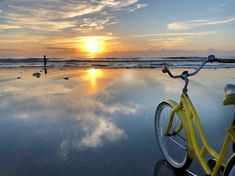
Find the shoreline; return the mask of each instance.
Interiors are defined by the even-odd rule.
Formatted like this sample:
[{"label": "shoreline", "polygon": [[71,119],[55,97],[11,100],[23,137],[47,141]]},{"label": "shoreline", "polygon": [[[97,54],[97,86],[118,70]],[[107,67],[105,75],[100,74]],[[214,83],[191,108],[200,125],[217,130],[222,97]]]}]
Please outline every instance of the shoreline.
[{"label": "shoreline", "polygon": [[[47,69],[57,69],[61,70],[76,69],[92,69],[90,68],[99,69],[112,69],[110,70],[117,69],[117,70],[120,69],[122,70],[127,69],[134,69],[136,70],[141,69],[139,70],[146,69],[162,69],[163,66],[165,66],[166,65],[153,66],[124,66],[118,67],[106,66],[102,66],[92,65],[90,66],[66,66],[62,67],[56,66],[47,66]],[[7,69],[11,69],[9,70],[16,69],[39,69],[44,70],[44,67],[42,66],[8,66],[1,67],[0,65],[0,70]],[[201,69],[234,69],[235,67],[235,63],[234,66],[232,64],[231,66],[207,65],[203,68]],[[197,68],[198,65],[190,66],[174,66],[166,64],[167,68],[168,67],[172,69],[193,69]]]},{"label": "shoreline", "polygon": [[[206,59],[202,57],[159,57],[147,58],[141,57],[139,58],[92,58],[84,60],[82,59],[70,59],[70,60],[54,58],[48,58],[46,62],[47,68],[58,68],[62,69],[73,68],[86,68],[109,69],[150,69],[161,68],[166,65],[171,68],[194,69]],[[42,58],[33,58],[15,59],[0,59],[0,68],[9,68],[7,69],[16,68],[41,68],[44,66]],[[217,62],[211,63],[206,65],[205,68],[210,69],[231,68],[235,68],[235,59],[222,59],[226,61],[222,63]]]}]

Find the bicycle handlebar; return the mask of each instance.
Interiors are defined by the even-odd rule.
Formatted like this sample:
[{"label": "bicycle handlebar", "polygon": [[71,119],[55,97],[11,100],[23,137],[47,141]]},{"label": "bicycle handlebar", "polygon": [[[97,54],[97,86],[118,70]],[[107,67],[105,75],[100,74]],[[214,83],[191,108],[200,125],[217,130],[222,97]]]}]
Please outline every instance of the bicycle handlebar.
[{"label": "bicycle handlebar", "polygon": [[182,74],[178,75],[173,75],[170,70],[169,70],[167,66],[164,66],[162,70],[163,73],[168,73],[168,75],[172,78],[179,78],[186,79],[187,77],[196,75],[203,67],[206,63],[210,62],[210,63],[214,62],[225,63],[235,63],[235,59],[219,59],[214,57],[216,56],[212,55],[209,55],[207,59],[203,61],[195,71],[191,73],[188,73],[188,71],[184,71]]},{"label": "bicycle handlebar", "polygon": [[164,66],[163,70],[161,71],[164,73],[168,73],[169,76],[173,78],[182,78],[180,76],[182,75],[173,75],[170,70],[169,70],[167,66]]},{"label": "bicycle handlebar", "polygon": [[216,59],[216,62],[221,63],[235,63],[235,59]]}]

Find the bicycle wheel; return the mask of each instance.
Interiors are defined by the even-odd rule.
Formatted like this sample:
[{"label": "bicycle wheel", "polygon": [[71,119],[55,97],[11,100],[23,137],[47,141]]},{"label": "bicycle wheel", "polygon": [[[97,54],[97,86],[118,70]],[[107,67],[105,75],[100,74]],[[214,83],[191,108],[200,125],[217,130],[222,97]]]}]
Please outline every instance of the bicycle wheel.
[{"label": "bicycle wheel", "polygon": [[225,171],[224,172],[224,176],[235,176],[235,157],[234,155],[227,165]]},{"label": "bicycle wheel", "polygon": [[170,130],[169,135],[165,136],[164,133],[167,127],[169,119],[170,119],[170,114],[172,110],[172,106],[165,102],[161,102],[163,103],[160,103],[156,110],[155,117],[155,130],[156,136],[161,152],[165,158],[166,160],[173,168],[181,170],[185,170],[188,168],[192,161],[188,156],[187,147],[187,140],[184,128],[181,129],[179,133],[176,133],[177,130],[181,123],[181,120],[177,114],[174,115],[174,119],[172,124],[172,128]]}]

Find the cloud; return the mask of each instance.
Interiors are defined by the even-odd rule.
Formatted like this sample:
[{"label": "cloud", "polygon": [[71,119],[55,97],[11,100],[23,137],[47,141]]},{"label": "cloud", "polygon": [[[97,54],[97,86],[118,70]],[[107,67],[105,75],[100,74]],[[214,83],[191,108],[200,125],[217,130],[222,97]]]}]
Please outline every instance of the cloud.
[{"label": "cloud", "polygon": [[76,49],[72,48],[60,47],[48,47],[45,49],[54,50],[60,50],[69,51],[73,51]]},{"label": "cloud", "polygon": [[150,37],[159,36],[157,37],[161,36],[159,37],[166,36],[203,36],[216,34],[216,31],[209,31],[205,32],[193,32],[177,33],[164,33],[148,34],[143,34],[131,35],[131,37],[138,37],[136,38],[143,37]]},{"label": "cloud", "polygon": [[162,48],[167,48],[167,49],[171,48],[180,47],[184,47],[189,43],[198,39],[204,36],[207,36],[216,34],[216,32],[214,31],[207,31],[205,32],[192,32],[174,33],[168,33],[150,34],[145,34],[131,35],[131,37],[140,38],[145,38],[149,39],[148,43],[152,46],[156,46]]},{"label": "cloud", "polygon": [[135,4],[135,6],[131,9],[129,9],[129,12],[132,12],[141,8],[147,7],[149,5],[147,4]]},{"label": "cloud", "polygon": [[59,152],[61,156],[65,159],[69,156],[70,152],[75,150],[76,151],[86,150],[91,148],[95,148],[103,146],[104,142],[104,141],[109,142],[115,142],[127,138],[127,136],[123,130],[115,125],[113,122],[105,118],[92,114],[88,115],[87,113],[86,118],[91,120],[90,121],[80,122],[84,125],[80,125],[76,124],[71,126],[70,129],[63,129],[63,132],[65,136],[68,132],[70,137],[66,138],[60,143],[59,148]]},{"label": "cloud", "polygon": [[82,16],[95,13],[100,12],[105,9],[120,10],[121,10],[124,8],[133,5],[134,3],[135,5],[133,6],[138,7],[134,9],[136,10],[144,6],[141,5],[143,4],[136,4],[139,1],[137,0],[121,0],[117,1],[113,0],[103,0],[99,1],[87,2],[80,5],[74,6],[68,6],[66,13],[62,13],[64,18],[71,18],[75,17]]},{"label": "cloud", "polygon": [[71,104],[69,108],[69,112],[73,112],[73,117],[76,121],[74,122],[74,126],[75,131],[71,130],[72,128],[67,130],[65,129],[64,133],[72,133],[70,138],[66,138],[61,142],[59,150],[63,157],[67,157],[71,150],[77,150],[77,151],[101,147],[107,142],[112,143],[127,138],[127,135],[124,130],[118,127],[115,123],[115,117],[124,115],[126,116],[130,114],[136,114],[141,108],[140,104],[127,103],[123,104],[113,103],[105,103],[100,100],[96,100],[96,98],[92,97],[88,97],[80,99],[80,101],[76,99],[76,105],[75,102],[71,102]]},{"label": "cloud", "polygon": [[71,8],[71,10],[67,12],[63,13],[61,14],[63,14],[63,18],[72,18],[74,17],[86,15],[98,12],[104,9],[105,6],[104,5],[90,6],[90,7],[86,5],[81,5],[83,6],[79,6],[75,8]]},{"label": "cloud", "polygon": [[102,30],[106,27],[104,26],[110,26],[108,25],[114,24],[114,22],[112,18],[113,17],[105,17],[107,18],[99,19],[100,18],[93,19],[89,18],[91,19],[87,18],[83,19],[81,24],[80,25],[78,29],[81,30],[85,31],[94,29],[97,30]]},{"label": "cloud", "polygon": [[118,128],[115,124],[108,120],[103,118],[98,118],[98,119],[96,122],[96,127],[92,129],[92,131],[87,132],[81,140],[79,144],[79,148],[95,148],[99,146],[103,145],[103,140],[105,139],[109,141],[114,142],[126,137],[126,135],[122,129]]},{"label": "cloud", "polygon": [[18,25],[4,24],[0,24],[0,30],[13,29],[19,29],[22,27]]},{"label": "cloud", "polygon": [[235,22],[235,18],[234,17],[230,18],[221,20],[196,20],[184,21],[174,22],[167,25],[168,29],[173,30],[185,30],[190,29],[194,27],[203,26],[214,25],[227,24]]},{"label": "cloud", "polygon": [[[0,104],[0,108],[4,108],[4,112],[10,113],[10,117],[30,122],[33,120],[34,122],[49,121],[48,125],[42,126],[39,130],[35,129],[34,132],[38,133],[42,133],[47,136],[51,129],[51,125],[54,126],[53,131],[58,131],[57,135],[61,135],[61,140],[57,148],[62,157],[66,158],[73,151],[88,150],[86,149],[101,147],[107,143],[114,143],[120,140],[124,140],[128,137],[123,129],[115,122],[120,118],[124,118],[135,117],[137,113],[141,110],[142,105],[132,102],[128,100],[119,102],[118,94],[111,89],[116,80],[111,77],[115,76],[111,74],[104,76],[102,84],[103,88],[94,95],[90,95],[88,91],[90,87],[88,80],[84,82],[83,77],[88,73],[76,70],[76,72],[67,70],[66,74],[73,78],[73,80],[79,79],[79,81],[71,82],[70,85],[66,85],[59,81],[60,79],[64,77],[65,72],[58,73],[51,79],[56,82],[53,84],[48,84],[46,93],[40,82],[35,83],[32,89],[34,91],[27,91],[27,86],[31,86],[30,81],[32,78],[31,74],[27,73],[23,75],[24,86],[19,86],[19,84],[15,82],[15,77],[12,81],[12,87],[6,86],[1,87],[0,91],[6,95],[8,100],[6,104]],[[56,121],[61,124],[57,126],[53,123]],[[13,111],[9,111],[10,107],[15,107]],[[51,80],[42,80],[44,83],[48,81],[51,82]],[[50,98],[45,99],[45,95]]]},{"label": "cloud", "polygon": [[[24,13],[27,12],[28,12],[29,8],[26,12],[22,7],[23,12],[22,13],[18,13],[14,12],[6,14],[5,16],[7,19],[5,22],[5,29],[12,29],[13,27],[18,28],[35,30],[42,31],[59,31],[68,28],[77,26],[76,25],[76,23],[71,21],[56,21],[52,19],[50,19],[53,14],[54,13],[49,14],[51,13],[44,12],[42,11],[38,13],[37,10],[33,9],[34,10],[30,10],[30,13]],[[45,17],[48,16],[47,18]]]},{"label": "cloud", "polygon": [[38,2],[33,0],[24,1],[24,0],[19,1],[13,0],[6,1],[0,2],[2,7],[6,7],[1,10],[4,26],[2,26],[2,30],[17,28],[26,30],[26,29],[52,32],[57,31],[62,31],[71,28],[75,28],[84,31],[88,29],[103,30],[106,26],[117,23],[118,13],[126,11],[134,11],[147,6],[146,4],[138,4],[138,0],[104,0],[96,1],[98,0],[86,1],[77,1],[73,0],[67,1],[57,0],[49,1],[51,0],[46,0]]},{"label": "cloud", "polygon": [[[15,52],[14,55],[21,55],[26,56],[35,55],[39,55],[41,50],[52,47],[56,44],[56,47],[61,48],[75,48],[74,52],[68,53],[70,52],[63,53],[62,50],[57,50],[62,53],[57,53],[51,49],[45,51],[52,55],[69,55],[84,56],[84,53],[79,51],[81,46],[76,43],[78,36],[102,36],[109,35],[112,29],[111,26],[120,23],[120,17],[122,17],[147,6],[147,4],[138,2],[140,0],[92,0],[88,1],[68,0],[45,0],[41,1],[29,0],[8,0],[6,1],[0,1],[0,10],[1,8],[0,17],[0,44],[7,48],[18,48],[20,43],[21,52]],[[119,47],[119,39],[112,38],[107,44],[109,50],[113,50]],[[38,35],[42,39],[35,39]],[[112,37],[116,36],[112,33]],[[12,52],[8,54],[12,56]]]},{"label": "cloud", "polygon": [[13,48],[15,49],[11,48],[0,48],[0,52],[8,52],[17,51],[19,49]]},{"label": "cloud", "polygon": [[191,42],[193,40],[192,37],[188,37],[188,36],[186,37],[178,37],[162,38],[152,39],[149,41],[153,43],[150,44],[154,46],[159,46],[165,48],[172,48],[176,46],[179,47],[180,45],[184,45]]}]

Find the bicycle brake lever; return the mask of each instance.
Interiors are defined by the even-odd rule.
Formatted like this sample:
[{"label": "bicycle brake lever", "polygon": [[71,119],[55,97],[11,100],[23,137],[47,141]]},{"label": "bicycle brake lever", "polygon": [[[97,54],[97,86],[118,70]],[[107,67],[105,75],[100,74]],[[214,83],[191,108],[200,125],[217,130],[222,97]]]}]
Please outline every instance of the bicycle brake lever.
[{"label": "bicycle brake lever", "polygon": [[163,66],[162,72],[165,73],[169,72],[169,71],[167,67],[168,66]]}]

